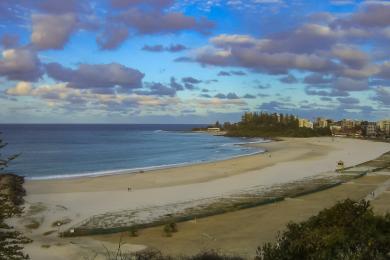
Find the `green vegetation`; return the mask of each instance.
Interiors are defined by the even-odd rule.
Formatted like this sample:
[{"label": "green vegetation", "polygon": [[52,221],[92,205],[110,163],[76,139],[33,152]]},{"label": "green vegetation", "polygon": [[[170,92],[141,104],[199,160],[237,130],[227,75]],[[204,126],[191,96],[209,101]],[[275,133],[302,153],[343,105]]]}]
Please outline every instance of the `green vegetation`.
[{"label": "green vegetation", "polygon": [[40,213],[47,209],[47,208],[43,203],[39,202],[31,204],[30,204],[25,215],[28,216],[32,216]]},{"label": "green vegetation", "polygon": [[137,228],[133,227],[132,226],[128,232],[129,236],[133,237],[137,237],[139,234],[139,230]]},{"label": "green vegetation", "polygon": [[64,225],[69,224],[72,220],[68,218],[65,218],[65,219],[54,221],[56,222],[53,222],[51,226],[54,227],[58,227]]},{"label": "green vegetation", "polygon": [[30,229],[38,229],[40,227],[41,223],[36,219],[29,219],[29,223],[25,225],[25,228]]},{"label": "green vegetation", "polygon": [[57,232],[57,230],[50,230],[43,233],[44,236],[48,236],[52,234]]},{"label": "green vegetation", "polygon": [[[3,173],[3,172],[10,162],[17,157],[16,155],[5,158],[0,154],[0,259],[13,259],[11,260],[29,259],[29,256],[23,253],[23,245],[32,241],[31,240],[23,236],[23,234],[13,229],[14,228],[6,223],[6,219],[21,214],[22,210],[23,198],[25,195],[25,191],[23,187],[24,178],[16,175]],[[0,139],[0,150],[6,146],[7,144]]]},{"label": "green vegetation", "polygon": [[299,121],[294,115],[284,114],[257,112],[246,112],[238,123],[234,123],[226,122],[222,125],[217,121],[214,125],[210,125],[206,128],[193,128],[192,131],[205,131],[209,128],[219,128],[223,131],[226,131],[226,136],[237,137],[305,137],[328,136],[332,135],[329,127],[315,127],[314,129],[303,127],[299,127]]},{"label": "green vegetation", "polygon": [[291,223],[287,225],[287,230],[282,233],[274,244],[268,243],[257,249],[257,260],[301,259],[390,259],[390,215],[382,216],[378,216],[374,215],[372,209],[367,201],[356,202],[348,199],[338,203],[331,208],[323,210],[317,215],[301,223]]},{"label": "green vegetation", "polygon": [[169,237],[172,236],[172,233],[178,232],[177,224],[175,222],[172,222],[165,224],[163,229],[165,236]]},{"label": "green vegetation", "polygon": [[174,257],[167,255],[162,254],[159,250],[153,249],[148,249],[137,252],[129,253],[124,253],[119,246],[117,251],[113,252],[107,251],[106,250],[105,259],[110,260],[175,260],[173,259],[180,260],[243,260],[244,258],[236,256],[227,255],[214,250],[208,251],[204,251],[192,256],[176,256]]},{"label": "green vegetation", "polygon": [[299,127],[299,121],[295,116],[286,114],[280,114],[272,113],[274,114],[251,112],[247,112],[242,117],[240,122],[233,124],[226,123],[222,126],[223,130],[227,131],[227,136],[240,137],[303,137],[326,136],[332,135],[329,128],[318,128],[310,129],[312,128]]},{"label": "green vegetation", "polygon": [[243,260],[244,258],[238,256],[228,255],[217,251],[211,250],[212,251],[207,251],[201,252],[193,256],[185,257],[183,257],[183,260]]}]

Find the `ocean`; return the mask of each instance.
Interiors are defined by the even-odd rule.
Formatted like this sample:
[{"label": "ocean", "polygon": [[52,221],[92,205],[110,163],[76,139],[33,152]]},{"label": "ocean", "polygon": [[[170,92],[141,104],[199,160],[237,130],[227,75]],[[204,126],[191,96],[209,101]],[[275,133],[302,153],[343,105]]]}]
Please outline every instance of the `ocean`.
[{"label": "ocean", "polygon": [[116,174],[127,171],[136,172],[159,168],[171,167],[226,159],[251,154],[263,152],[261,149],[242,146],[242,144],[252,142],[265,142],[261,139],[249,139],[215,136],[203,133],[194,133],[189,131],[195,127],[200,127],[205,125],[176,125],[170,124],[162,125],[138,124],[126,125],[86,124],[82,125],[70,124],[63,125],[57,124],[53,125],[35,124],[6,124],[0,125],[1,138],[9,145],[1,150],[2,157],[20,153],[19,157],[10,163],[6,171],[25,176],[29,179],[41,179],[64,178],[86,176],[95,176],[109,174]]}]

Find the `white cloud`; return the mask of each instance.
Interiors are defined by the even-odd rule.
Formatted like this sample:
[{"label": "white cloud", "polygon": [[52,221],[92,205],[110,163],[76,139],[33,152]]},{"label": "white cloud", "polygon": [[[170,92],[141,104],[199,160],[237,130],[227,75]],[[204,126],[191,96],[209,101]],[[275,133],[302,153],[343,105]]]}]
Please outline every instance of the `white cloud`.
[{"label": "white cloud", "polygon": [[20,81],[22,82],[18,82],[16,86],[13,87],[6,90],[6,94],[16,96],[25,96],[30,94],[32,89],[31,83],[27,82]]}]

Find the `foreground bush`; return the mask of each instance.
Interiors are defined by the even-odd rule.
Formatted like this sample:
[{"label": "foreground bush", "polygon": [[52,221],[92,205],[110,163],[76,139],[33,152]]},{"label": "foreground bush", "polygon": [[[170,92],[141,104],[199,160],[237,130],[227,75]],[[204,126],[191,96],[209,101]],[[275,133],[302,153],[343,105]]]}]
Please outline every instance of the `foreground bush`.
[{"label": "foreground bush", "polygon": [[123,253],[119,251],[115,252],[107,252],[106,257],[107,260],[172,260],[176,259],[183,260],[244,260],[243,258],[224,254],[218,252],[213,250],[211,251],[205,251],[197,254],[193,256],[188,256],[174,257],[162,254],[159,250],[152,249],[145,250],[133,253]]},{"label": "foreground bush", "polygon": [[356,202],[348,199],[338,203],[331,208],[323,210],[317,215],[301,223],[294,223],[288,224],[286,231],[279,235],[276,244],[267,243],[263,246],[258,248],[256,259],[268,260],[281,259],[386,259],[390,259],[390,215],[382,216],[375,216],[368,202],[364,201]]},{"label": "foreground bush", "polygon": [[232,256],[220,253],[216,251],[205,251],[193,256],[188,257],[184,257],[181,259],[186,260],[243,260],[243,258],[236,256]]},{"label": "foreground bush", "polygon": [[175,222],[171,222],[164,225],[163,231],[165,236],[169,237],[172,236],[172,233],[178,232],[177,224]]}]

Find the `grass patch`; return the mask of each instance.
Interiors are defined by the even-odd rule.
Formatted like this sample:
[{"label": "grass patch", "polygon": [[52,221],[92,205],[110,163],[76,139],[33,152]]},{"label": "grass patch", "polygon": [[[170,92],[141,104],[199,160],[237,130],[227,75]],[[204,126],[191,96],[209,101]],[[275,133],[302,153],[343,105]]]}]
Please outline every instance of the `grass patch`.
[{"label": "grass patch", "polygon": [[139,230],[137,228],[133,227],[132,226],[128,232],[128,235],[131,237],[138,237],[139,235]]},{"label": "grass patch", "polygon": [[38,220],[34,219],[29,219],[29,222],[31,222],[27,224],[24,226],[28,229],[37,229],[39,228],[41,224]]},{"label": "grass patch", "polygon": [[172,235],[172,233],[178,232],[177,223],[172,221],[164,225],[163,230],[164,235],[167,237],[171,237]]},{"label": "grass patch", "polygon": [[37,203],[31,204],[26,213],[27,216],[30,216],[38,214],[46,210],[47,208],[43,203],[39,202]]},{"label": "grass patch", "polygon": [[65,219],[54,221],[56,222],[53,222],[51,226],[53,227],[57,227],[70,223],[72,220],[69,218],[65,218]]},{"label": "grass patch", "polygon": [[51,231],[47,231],[42,234],[45,236],[47,236],[52,234],[56,232],[56,230],[49,230]]},{"label": "grass patch", "polygon": [[62,205],[56,205],[57,208],[64,210],[68,210],[68,208]]}]

